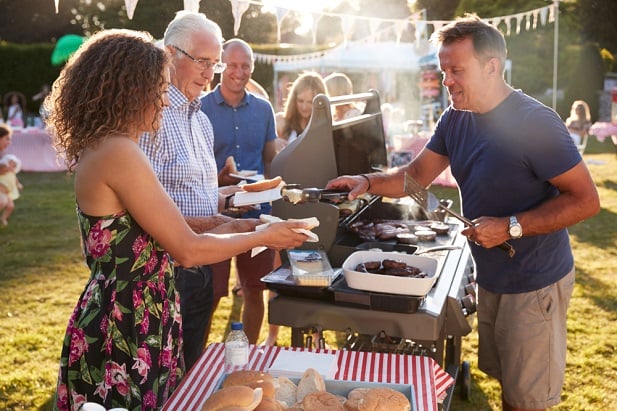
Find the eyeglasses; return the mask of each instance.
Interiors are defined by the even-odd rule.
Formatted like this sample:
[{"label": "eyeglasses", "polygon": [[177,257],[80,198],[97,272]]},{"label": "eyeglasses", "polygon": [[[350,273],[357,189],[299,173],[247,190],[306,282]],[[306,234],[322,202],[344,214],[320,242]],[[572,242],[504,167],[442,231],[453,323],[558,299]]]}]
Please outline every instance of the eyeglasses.
[{"label": "eyeglasses", "polygon": [[221,73],[226,69],[226,64],[221,62],[213,62],[208,59],[197,59],[192,56],[185,51],[180,48],[176,46],[171,46],[183,54],[197,64],[200,69],[205,70],[212,69],[214,73]]}]

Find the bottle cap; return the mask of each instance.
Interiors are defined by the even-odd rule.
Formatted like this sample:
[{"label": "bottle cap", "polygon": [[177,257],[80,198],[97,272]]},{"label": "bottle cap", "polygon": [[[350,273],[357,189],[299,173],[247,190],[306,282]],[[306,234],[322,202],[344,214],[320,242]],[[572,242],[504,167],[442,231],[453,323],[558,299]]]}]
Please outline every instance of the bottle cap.
[{"label": "bottle cap", "polygon": [[231,330],[235,331],[236,330],[243,330],[243,326],[242,322],[232,322],[231,325]]}]

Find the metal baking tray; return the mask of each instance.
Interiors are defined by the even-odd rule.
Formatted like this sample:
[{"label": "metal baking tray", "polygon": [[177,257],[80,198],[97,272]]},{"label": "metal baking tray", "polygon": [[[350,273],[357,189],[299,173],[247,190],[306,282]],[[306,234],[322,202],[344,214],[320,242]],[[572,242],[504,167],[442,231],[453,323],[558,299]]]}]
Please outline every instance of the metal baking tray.
[{"label": "metal baking tray", "polygon": [[404,313],[415,313],[424,300],[424,297],[380,293],[353,289],[348,286],[345,280],[344,276],[339,276],[328,289],[333,293],[334,304],[362,308],[371,310]]},{"label": "metal baking tray", "polygon": [[[263,277],[261,279],[265,284],[268,289],[276,292],[280,295],[299,298],[305,298],[330,302],[334,302],[334,297],[332,291],[326,286],[322,287],[318,286],[309,286],[297,285],[290,266],[283,266]],[[334,268],[333,283],[337,278],[342,277],[342,268]]]}]

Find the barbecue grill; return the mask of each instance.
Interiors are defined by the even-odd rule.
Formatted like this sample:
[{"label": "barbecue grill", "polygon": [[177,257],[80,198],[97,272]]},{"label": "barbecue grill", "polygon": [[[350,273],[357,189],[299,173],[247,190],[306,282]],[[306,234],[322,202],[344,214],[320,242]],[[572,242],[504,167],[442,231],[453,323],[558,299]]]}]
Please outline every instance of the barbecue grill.
[{"label": "barbecue grill", "polygon": [[[314,217],[320,219],[320,226],[313,230],[319,235],[319,243],[305,243],[302,248],[326,251],[332,267],[341,267],[346,258],[355,251],[370,248],[413,253],[420,249],[441,245],[448,249],[425,254],[438,260],[436,283],[425,296],[396,295],[351,289],[340,274],[329,287],[302,287],[295,284],[288,263],[262,279],[270,289],[279,294],[269,302],[269,323],[292,327],[292,346],[303,346],[311,341],[312,335],[323,330],[336,330],[348,333],[344,349],[404,353],[430,356],[455,378],[463,370],[463,396],[467,396],[470,388],[469,366],[461,361],[461,339],[470,332],[475,306],[475,281],[474,268],[466,238],[458,233],[463,227],[459,221],[437,211],[430,214],[451,227],[447,234],[437,236],[435,241],[420,241],[417,245],[399,244],[395,240],[365,239],[349,228],[358,221],[394,221],[407,226],[428,225],[427,214],[413,201],[393,201],[367,194],[351,208],[351,213],[342,213],[340,201],[308,201],[295,204],[291,201],[279,200],[273,203],[273,214],[284,219]],[[315,96],[311,120],[302,134],[274,158],[271,167],[272,175],[279,175],[288,183],[301,188],[323,188],[329,180],[341,175],[366,173],[386,167],[387,160],[384,134],[378,92],[371,92],[329,99],[324,95]],[[354,118],[332,122],[331,105],[364,102],[364,113]],[[443,404],[445,409],[449,408],[450,394]]]}]

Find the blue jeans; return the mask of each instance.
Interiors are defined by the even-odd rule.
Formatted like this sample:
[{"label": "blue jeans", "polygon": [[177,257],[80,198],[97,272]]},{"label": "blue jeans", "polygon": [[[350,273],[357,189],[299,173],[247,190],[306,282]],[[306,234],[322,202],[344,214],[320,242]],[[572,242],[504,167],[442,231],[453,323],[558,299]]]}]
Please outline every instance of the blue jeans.
[{"label": "blue jeans", "polygon": [[212,312],[213,308],[213,293],[212,272],[209,266],[198,266],[196,267],[175,267],[175,274],[176,287],[180,295],[183,330],[183,348],[186,370],[190,370],[192,366],[196,363],[203,351],[206,340],[206,333]]}]

